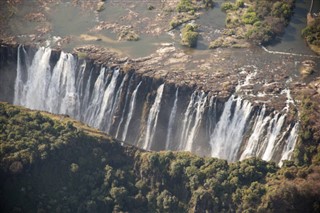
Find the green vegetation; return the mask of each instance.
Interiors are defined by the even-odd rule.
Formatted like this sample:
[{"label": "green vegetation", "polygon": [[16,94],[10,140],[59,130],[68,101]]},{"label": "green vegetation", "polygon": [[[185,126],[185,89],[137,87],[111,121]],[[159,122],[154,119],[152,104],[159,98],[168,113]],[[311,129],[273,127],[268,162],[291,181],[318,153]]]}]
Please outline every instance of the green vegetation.
[{"label": "green vegetation", "polygon": [[170,27],[170,29],[173,29],[183,24],[196,19],[199,17],[199,11],[202,9],[213,8],[214,6],[214,1],[212,0],[204,0],[200,1],[192,0],[180,0],[176,8],[175,9],[177,13],[171,20],[169,23]]},{"label": "green vegetation", "polygon": [[313,51],[314,51],[319,54],[320,54],[320,17],[313,17],[309,16],[308,19],[308,26],[302,30],[302,35],[305,39]]},{"label": "green vegetation", "polygon": [[77,52],[78,57],[79,59],[83,59],[87,58],[88,54],[85,52]]},{"label": "green vegetation", "polygon": [[298,141],[295,151],[295,156],[296,164],[301,165],[320,164],[320,148],[319,143],[320,145],[319,124],[318,118],[319,112],[319,107],[317,102],[318,96],[315,100],[309,96],[303,93],[307,92],[302,91],[302,100],[300,106],[300,114],[301,112],[300,119],[301,124],[300,131]]},{"label": "green vegetation", "polygon": [[138,41],[140,38],[138,34],[131,29],[124,29],[120,31],[118,35],[118,39],[120,40],[133,41]]},{"label": "green vegetation", "polygon": [[274,163],[270,163],[254,158],[248,159],[241,162],[232,163],[214,158],[203,158],[184,152],[145,152],[129,146],[124,146],[98,131],[90,128],[65,116],[59,116],[27,110],[23,108],[0,103],[0,206],[2,212],[276,212],[280,209],[291,212],[319,212],[320,202],[320,167],[314,164],[309,166],[304,165],[299,167],[290,161],[285,162],[280,170]]},{"label": "green vegetation", "polygon": [[229,2],[224,2],[221,7],[222,12],[223,11],[234,10],[234,8],[235,8],[233,3]]},{"label": "green vegetation", "polygon": [[308,26],[307,27],[303,29],[302,34],[305,38],[307,41],[307,42],[311,44],[320,46],[320,20],[319,23],[314,25]]},{"label": "green vegetation", "polygon": [[277,35],[282,33],[289,20],[291,16],[294,5],[294,0],[276,0],[272,1],[264,0],[238,0],[234,2],[236,3],[226,2],[222,5],[222,10],[227,13],[226,22],[226,27],[230,29],[235,29],[235,36],[240,38],[244,38],[248,41],[259,44],[260,43],[267,43]]},{"label": "green vegetation", "polygon": [[188,12],[193,13],[198,9],[195,4],[193,4],[192,0],[180,0],[180,1],[177,6],[176,9],[179,12]]},{"label": "green vegetation", "polygon": [[170,26],[172,29],[177,27],[181,25],[190,21],[198,18],[198,15],[192,14],[193,15],[186,13],[180,13],[178,14],[174,17],[173,18],[170,22]]},{"label": "green vegetation", "polygon": [[190,47],[195,47],[197,45],[197,41],[199,33],[197,32],[198,26],[194,24],[186,24],[182,30],[181,29],[182,37],[181,44]]},{"label": "green vegetation", "polygon": [[248,12],[248,11],[242,15],[242,22],[245,24],[251,24],[251,25],[257,22],[258,20],[257,16],[255,12]]}]

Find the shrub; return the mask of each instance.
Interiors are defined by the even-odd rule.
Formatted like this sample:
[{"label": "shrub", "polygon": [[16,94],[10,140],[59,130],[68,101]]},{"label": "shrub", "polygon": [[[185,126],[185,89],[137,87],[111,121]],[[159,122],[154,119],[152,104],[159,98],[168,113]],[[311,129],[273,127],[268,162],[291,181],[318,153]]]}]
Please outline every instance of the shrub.
[{"label": "shrub", "polygon": [[258,43],[266,43],[270,41],[273,37],[274,35],[272,31],[270,26],[268,25],[263,24],[259,26],[254,26],[247,32],[245,36],[246,38]]},{"label": "shrub", "polygon": [[182,39],[181,41],[182,45],[190,47],[195,47],[197,44],[198,34],[200,33],[196,32],[197,28],[197,25],[188,24],[181,30],[182,34]]},{"label": "shrub", "polygon": [[234,4],[230,2],[226,2],[222,4],[221,9],[223,11],[232,10],[234,8]]},{"label": "shrub", "polygon": [[193,6],[191,0],[181,0],[178,5],[176,9],[179,12],[195,12],[196,8]]},{"label": "shrub", "polygon": [[242,7],[244,7],[244,1],[242,0],[237,0],[235,3],[235,4],[237,8]]},{"label": "shrub", "polygon": [[281,17],[285,17],[283,18],[287,19],[289,18],[291,14],[291,10],[289,5],[286,3],[281,2],[277,1],[279,2],[274,3],[272,7],[272,11],[271,12],[272,16]]},{"label": "shrub", "polygon": [[78,164],[74,163],[72,163],[70,167],[70,171],[73,173],[74,173],[78,172],[79,168]]},{"label": "shrub", "polygon": [[243,23],[246,24],[251,24],[251,25],[258,21],[259,21],[255,12],[246,12],[241,18]]},{"label": "shrub", "polygon": [[212,0],[203,0],[202,2],[204,3],[206,8],[213,8],[214,6],[214,1]]}]

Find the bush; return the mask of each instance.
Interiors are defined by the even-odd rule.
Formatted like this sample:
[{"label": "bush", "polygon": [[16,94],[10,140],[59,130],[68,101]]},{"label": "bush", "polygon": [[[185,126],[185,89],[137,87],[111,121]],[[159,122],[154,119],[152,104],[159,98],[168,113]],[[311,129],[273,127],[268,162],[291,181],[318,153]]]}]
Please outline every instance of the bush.
[{"label": "bush", "polygon": [[246,24],[251,24],[251,25],[258,21],[259,21],[255,12],[246,12],[241,18],[243,23]]},{"label": "bush", "polygon": [[221,9],[222,11],[233,10],[234,6],[234,4],[230,2],[226,2],[222,4]]},{"label": "bush", "polygon": [[204,3],[206,8],[213,8],[214,6],[214,1],[212,0],[203,0],[202,2]]},{"label": "bush", "polygon": [[73,173],[74,173],[78,172],[79,168],[78,164],[74,163],[72,163],[70,167],[70,171]]},{"label": "bush", "polygon": [[237,8],[242,7],[244,7],[244,1],[242,0],[236,0],[235,4]]},{"label": "bush", "polygon": [[198,34],[200,33],[196,32],[197,28],[197,25],[188,24],[181,30],[182,34],[182,37],[181,44],[185,46],[191,47],[195,47],[197,44]]},{"label": "bush", "polygon": [[270,41],[273,37],[274,35],[272,31],[270,26],[263,24],[264,25],[257,26],[253,26],[246,34],[246,39],[251,40],[254,42],[259,43],[266,43]]},{"label": "bush", "polygon": [[272,11],[271,12],[272,16],[281,17],[286,18],[284,19],[288,19],[289,18],[291,14],[291,10],[290,6],[286,3],[281,2],[277,1],[279,2],[275,2],[272,7]]},{"label": "bush", "polygon": [[305,38],[307,42],[314,45],[319,45],[320,47],[320,18],[318,18],[314,23],[307,27],[303,29],[301,33],[304,38]]},{"label": "bush", "polygon": [[176,9],[179,12],[195,12],[196,8],[193,6],[191,0],[181,0],[178,5]]}]

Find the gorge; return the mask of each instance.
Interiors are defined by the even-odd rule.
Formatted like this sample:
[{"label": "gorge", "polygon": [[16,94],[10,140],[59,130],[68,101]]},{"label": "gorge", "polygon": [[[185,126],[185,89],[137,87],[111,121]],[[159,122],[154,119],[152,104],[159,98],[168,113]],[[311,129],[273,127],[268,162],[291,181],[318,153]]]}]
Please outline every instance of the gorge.
[{"label": "gorge", "polygon": [[[287,95],[287,105],[282,110],[271,110],[263,104],[254,104],[244,98],[236,92],[246,86],[252,76],[248,75],[244,82],[239,82],[234,93],[224,99],[207,91],[169,84],[161,79],[153,79],[136,73],[132,70],[125,71],[119,66],[113,66],[98,65],[89,60],[79,58],[75,55],[61,51],[54,51],[49,48],[34,49],[20,45],[12,50],[14,55],[10,60],[17,66],[12,66],[6,75],[10,75],[10,81],[2,82],[2,87],[0,93],[1,101],[6,101],[33,109],[68,115],[93,127],[97,128],[126,143],[148,150],[161,150],[190,151],[201,156],[208,156],[221,158],[230,161],[235,161],[254,156],[279,163],[290,158],[296,143],[299,124],[297,118],[287,118],[295,106],[288,89],[280,92]],[[1,55],[4,59],[10,57]],[[4,55],[7,51],[1,51]],[[6,70],[6,66],[1,69]]]},{"label": "gorge", "polygon": [[236,0],[228,1],[194,0],[7,0],[0,3],[0,212],[166,212],[197,213],[228,212],[320,212],[320,54],[320,13],[320,1],[304,0]]}]

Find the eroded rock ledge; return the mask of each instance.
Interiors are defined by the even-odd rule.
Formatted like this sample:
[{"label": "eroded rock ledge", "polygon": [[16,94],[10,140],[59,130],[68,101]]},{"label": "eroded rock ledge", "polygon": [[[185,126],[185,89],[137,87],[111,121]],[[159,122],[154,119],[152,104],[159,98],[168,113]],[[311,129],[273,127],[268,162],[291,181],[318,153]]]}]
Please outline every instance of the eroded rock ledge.
[{"label": "eroded rock ledge", "polygon": [[[168,83],[169,84],[193,89],[202,90],[220,98],[225,100],[233,93],[240,95],[256,104],[265,104],[274,109],[280,110],[284,108],[288,102],[288,96],[295,94],[287,91],[294,91],[296,87],[300,87],[306,84],[299,72],[299,68],[306,57],[282,56],[269,54],[257,48],[244,50],[235,49],[225,50],[217,50],[205,53],[204,55],[198,54],[191,55],[183,51],[176,48],[174,43],[164,43],[155,53],[145,57],[133,59],[119,54],[109,49],[91,45],[74,48],[73,53],[80,59],[84,59],[89,60],[96,64],[101,64],[111,67],[119,67],[124,72],[133,71],[140,75]],[[5,46],[9,48],[17,48],[17,44],[8,44],[2,43],[1,46]],[[34,44],[30,48],[37,48]],[[60,49],[53,51],[59,53]]]}]

